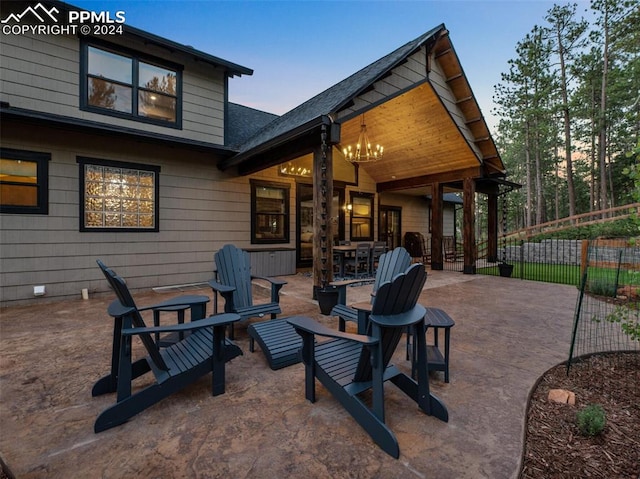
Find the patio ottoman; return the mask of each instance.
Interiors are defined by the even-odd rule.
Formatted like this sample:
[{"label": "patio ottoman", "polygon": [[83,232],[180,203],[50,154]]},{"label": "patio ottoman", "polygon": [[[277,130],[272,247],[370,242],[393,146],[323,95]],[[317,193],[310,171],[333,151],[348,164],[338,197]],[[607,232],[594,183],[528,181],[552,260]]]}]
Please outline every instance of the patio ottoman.
[{"label": "patio ottoman", "polygon": [[262,322],[252,323],[247,329],[250,339],[249,349],[253,353],[256,340],[265,355],[272,370],[280,369],[301,362],[299,351],[302,345],[302,338],[286,320],[291,318],[278,318]]}]

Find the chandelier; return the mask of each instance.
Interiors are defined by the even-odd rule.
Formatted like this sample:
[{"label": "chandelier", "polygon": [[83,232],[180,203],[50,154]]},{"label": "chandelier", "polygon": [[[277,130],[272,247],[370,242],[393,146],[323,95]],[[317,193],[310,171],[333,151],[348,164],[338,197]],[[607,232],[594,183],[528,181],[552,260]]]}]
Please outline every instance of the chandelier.
[{"label": "chandelier", "polygon": [[382,158],[384,150],[383,146],[377,144],[373,147],[368,137],[367,132],[366,125],[364,121],[364,115],[363,113],[359,138],[357,143],[354,148],[350,145],[344,148],[343,152],[346,160],[355,163],[372,162],[380,160]]}]

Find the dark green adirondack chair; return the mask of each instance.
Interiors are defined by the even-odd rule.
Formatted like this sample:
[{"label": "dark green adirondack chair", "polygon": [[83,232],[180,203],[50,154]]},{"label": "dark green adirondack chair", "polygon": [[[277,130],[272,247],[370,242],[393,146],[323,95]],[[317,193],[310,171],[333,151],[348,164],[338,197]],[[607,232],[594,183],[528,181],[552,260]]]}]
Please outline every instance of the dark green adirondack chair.
[{"label": "dark green adirondack chair", "polygon": [[[378,287],[385,282],[390,281],[394,276],[407,270],[411,263],[411,257],[406,249],[402,247],[398,247],[379,256],[375,279],[372,291],[372,301]],[[360,281],[357,280],[347,280],[330,283],[334,286],[338,288],[338,302],[331,311],[331,315],[339,317],[339,331],[345,331],[346,321],[350,321],[358,323],[358,311],[352,308],[347,305],[347,287]],[[359,331],[361,334],[365,331]]]},{"label": "dark green adirondack chair", "polygon": [[[241,321],[256,317],[262,318],[266,315],[270,315],[271,319],[275,319],[277,315],[281,313],[279,302],[279,291],[286,282],[278,279],[251,275],[250,258],[248,252],[233,245],[226,245],[215,253],[216,277],[208,282],[214,292],[214,311],[217,312],[217,294],[220,293],[225,300],[224,311],[228,313],[236,313],[240,315]],[[258,303],[254,304],[252,290],[252,280],[262,280],[271,284],[271,293],[270,302]],[[230,338],[234,339],[233,323],[230,327]]]},{"label": "dark green adirondack chair", "polygon": [[[96,433],[121,424],[145,409],[194,382],[207,373],[212,372],[212,394],[216,396],[225,393],[225,363],[241,354],[241,349],[225,337],[225,329],[241,317],[236,314],[220,314],[188,323],[154,327],[147,327],[123,279],[97,259],[99,266],[117,297],[108,308],[108,312],[115,319],[111,373],[98,380],[93,387],[92,397],[117,391],[116,403],[102,412],[95,422],[94,429]],[[154,340],[155,333],[183,333],[186,337],[173,345],[161,349]],[[155,382],[132,394],[132,381],[150,371],[155,377]],[[134,362],[132,358],[132,336],[139,337],[149,356]]]},{"label": "dark green adirondack chair", "polygon": [[[399,458],[399,447],[396,437],[385,423],[384,394],[384,383],[389,379],[418,404],[419,408],[426,413],[444,421],[448,421],[448,411],[442,402],[429,391],[426,358],[426,347],[424,335],[417,335],[418,365],[418,381],[414,380],[389,363],[403,333],[409,327],[424,328],[425,308],[416,303],[426,279],[426,272],[422,264],[414,264],[406,272],[383,284],[377,290],[372,307],[370,334],[365,336],[332,330],[309,318],[292,318],[287,320],[303,338],[302,359],[305,365],[305,393],[308,400],[315,403],[315,377],[321,382],[383,450],[395,458]],[[371,408],[358,395],[371,389]],[[316,336],[334,338],[316,343]]]}]

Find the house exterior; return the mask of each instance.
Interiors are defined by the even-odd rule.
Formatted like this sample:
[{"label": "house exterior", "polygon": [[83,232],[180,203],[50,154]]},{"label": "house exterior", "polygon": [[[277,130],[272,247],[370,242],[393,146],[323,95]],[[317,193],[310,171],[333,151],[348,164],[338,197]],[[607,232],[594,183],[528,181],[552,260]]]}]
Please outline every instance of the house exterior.
[{"label": "house exterior", "polygon": [[[38,300],[79,297],[83,288],[94,294],[108,290],[94,261],[98,258],[119,272],[133,290],[200,283],[212,278],[214,252],[229,242],[250,250],[258,273],[280,275],[295,273],[297,267],[318,266],[320,215],[327,220],[330,241],[386,241],[389,247],[400,246],[403,232],[418,231],[437,242],[454,233],[454,204],[442,199],[446,191],[469,191],[469,178],[473,179],[472,194],[484,188],[493,199],[499,189],[491,182],[506,175],[494,147],[486,154],[464,116],[447,118],[466,157],[443,152],[448,161],[435,160],[436,170],[424,171],[401,162],[362,166],[346,161],[340,149],[359,127],[362,113],[381,132],[380,115],[400,114],[409,94],[450,90],[446,77],[436,88],[423,77],[439,68],[433,47],[446,31],[442,25],[281,117],[229,102],[227,85],[236,77],[253,74],[251,69],[125,25],[121,34],[106,36],[24,33],[3,35],[0,53],[0,110],[2,123],[0,149],[0,302],[4,306]],[[11,23],[10,15],[36,8],[33,2],[2,2],[1,18]],[[59,2],[41,1],[37,7],[63,16],[76,7]],[[329,166],[328,188],[319,188],[319,151]],[[319,210],[319,191],[332,199]],[[389,132],[399,138],[400,130]]]}]

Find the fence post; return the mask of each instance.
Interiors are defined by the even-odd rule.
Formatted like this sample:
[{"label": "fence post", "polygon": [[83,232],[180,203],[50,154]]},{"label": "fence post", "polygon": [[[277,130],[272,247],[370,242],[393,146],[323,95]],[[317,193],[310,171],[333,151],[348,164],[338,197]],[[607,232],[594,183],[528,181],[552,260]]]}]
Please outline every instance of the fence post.
[{"label": "fence post", "polygon": [[525,241],[521,239],[520,244],[520,279],[524,279],[524,245]]},{"label": "fence post", "polygon": [[582,276],[586,270],[588,262],[588,258],[589,242],[591,240],[585,239],[587,240],[582,240],[581,247],[581,255],[580,270],[581,278]]}]

